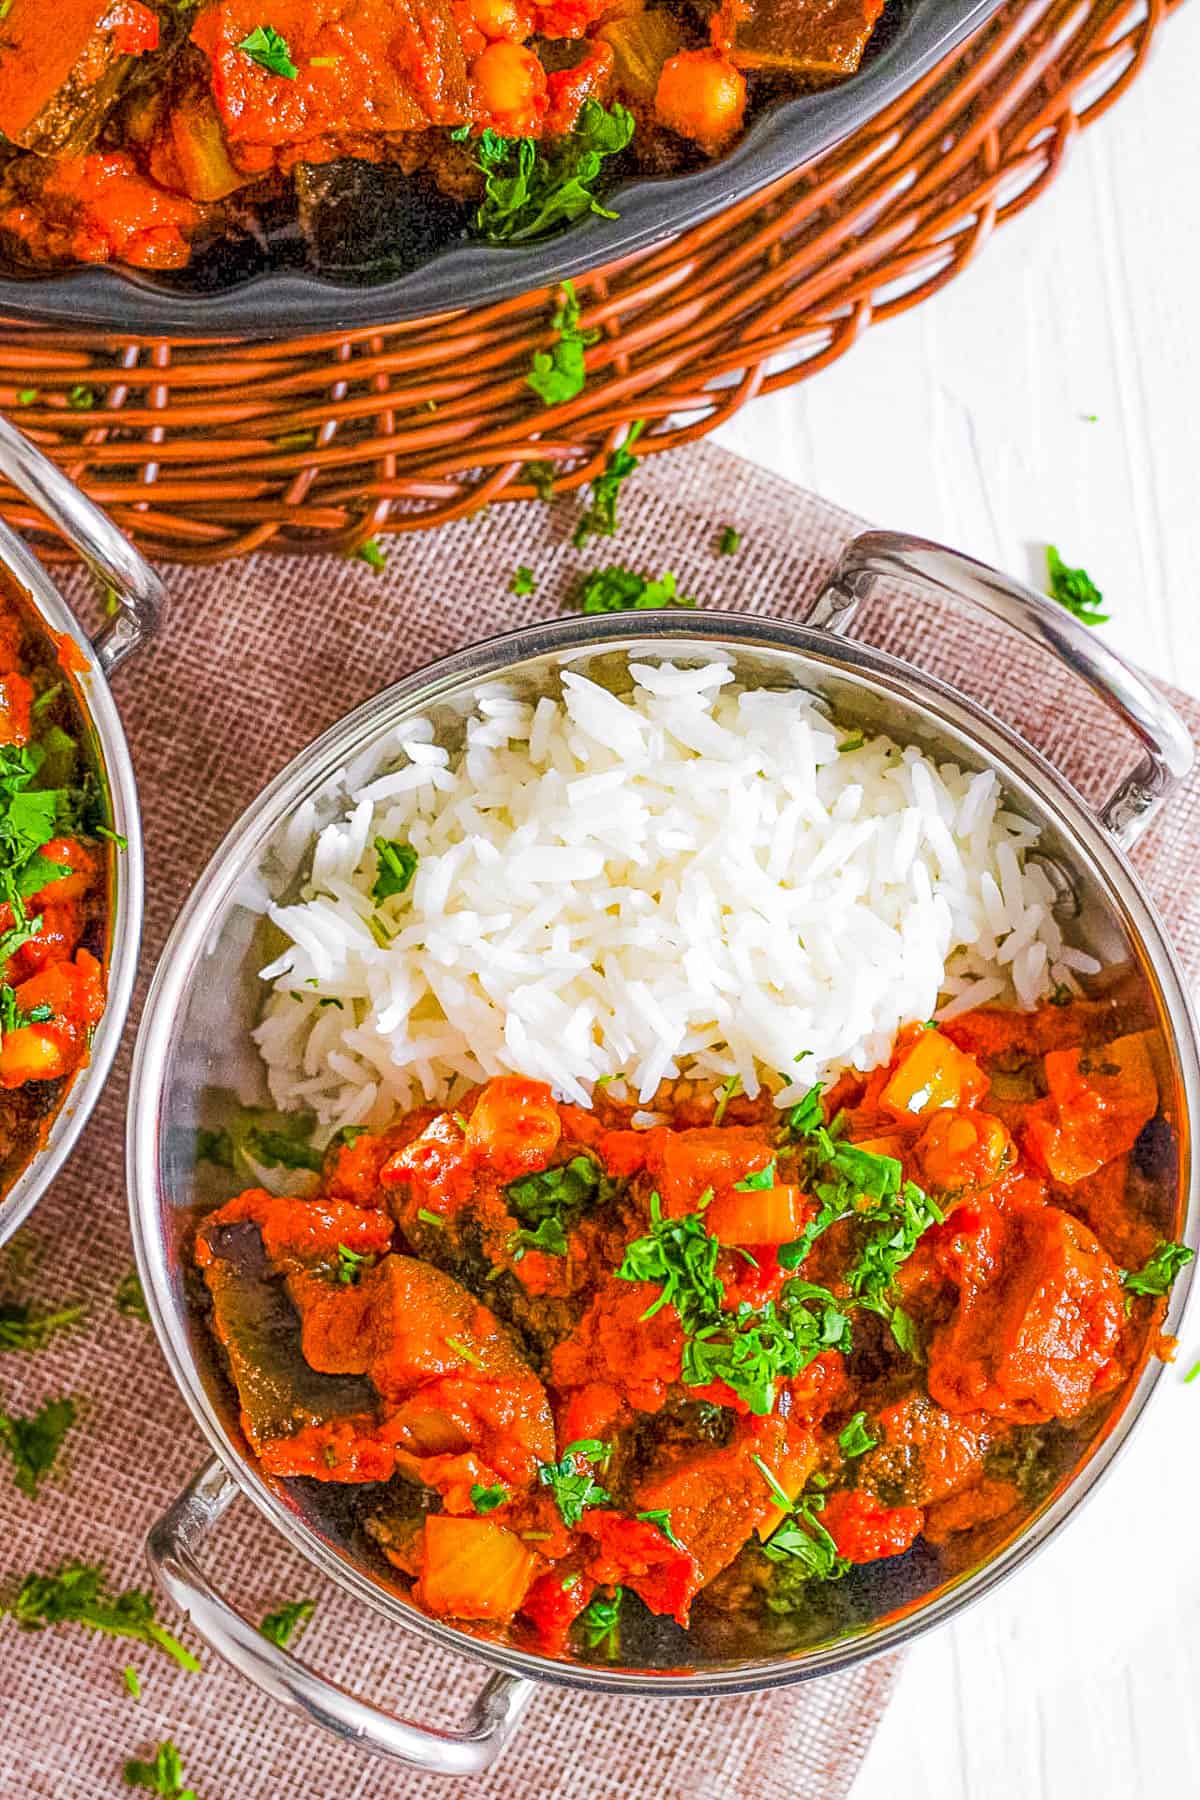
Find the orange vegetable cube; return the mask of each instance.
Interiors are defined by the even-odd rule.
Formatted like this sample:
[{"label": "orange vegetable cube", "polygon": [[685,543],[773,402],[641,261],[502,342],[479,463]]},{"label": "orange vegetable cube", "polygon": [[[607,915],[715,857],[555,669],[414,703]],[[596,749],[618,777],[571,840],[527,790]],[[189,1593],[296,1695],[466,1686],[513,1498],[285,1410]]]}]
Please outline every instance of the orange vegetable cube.
[{"label": "orange vegetable cube", "polygon": [[704,1216],[706,1229],[723,1244],[728,1246],[775,1245],[791,1242],[801,1234],[805,1216],[805,1197],[800,1187],[783,1184],[768,1188],[743,1191],[734,1190],[719,1194],[711,1203]]},{"label": "orange vegetable cube", "polygon": [[561,1121],[548,1084],[515,1076],[493,1078],[482,1090],[469,1120],[465,1139],[469,1150],[483,1159],[504,1179],[545,1168],[561,1137]]},{"label": "orange vegetable cube", "polygon": [[922,1031],[902,1058],[883,1089],[880,1098],[881,1108],[899,1121],[934,1112],[943,1107],[964,1108],[976,1104],[987,1091],[988,1080],[976,1063],[936,1029]]},{"label": "orange vegetable cube", "polygon": [[415,1597],[433,1614],[445,1617],[506,1622],[517,1612],[532,1582],[539,1559],[517,1534],[488,1518],[456,1516],[444,1513],[431,1515],[425,1522],[423,1559]]}]

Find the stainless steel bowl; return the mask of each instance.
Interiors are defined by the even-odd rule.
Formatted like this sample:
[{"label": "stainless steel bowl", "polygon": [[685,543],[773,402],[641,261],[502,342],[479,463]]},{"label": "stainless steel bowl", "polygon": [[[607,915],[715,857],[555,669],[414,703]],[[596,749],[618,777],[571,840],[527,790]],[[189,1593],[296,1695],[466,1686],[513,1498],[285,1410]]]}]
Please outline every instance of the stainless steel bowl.
[{"label": "stainless steel bowl", "polygon": [[[1110,959],[1133,963],[1159,1024],[1171,1086],[1163,1226],[1196,1242],[1200,1226],[1190,1132],[1200,1106],[1200,1060],[1188,997],[1170,945],[1123,852],[1192,761],[1192,745],[1172,708],[1109,650],[1063,611],[978,564],[917,540],[872,535],[852,545],[805,626],[721,613],[611,616],[536,626],[465,650],[377,695],[324,735],[277,777],[231,832],[201,878],[165,950],[146,1006],[135,1055],[127,1148],[133,1236],[154,1325],[176,1380],[215,1456],[149,1535],[149,1552],[161,1583],[215,1649],[281,1703],[365,1747],[416,1767],[462,1776],[487,1768],[509,1735],[535,1680],[641,1696],[734,1694],[786,1685],[895,1648],[988,1591],[1060,1528],[1120,1451],[1160,1376],[1159,1364],[1145,1364],[1057,1487],[1008,1540],[988,1547],[973,1567],[825,1642],[770,1660],[715,1661],[686,1670],[587,1667],[485,1641],[417,1612],[347,1530],[327,1486],[271,1483],[258,1470],[239,1431],[237,1409],[204,1322],[190,1309],[185,1284],[189,1211],[197,1198],[196,1129],[206,1089],[254,1082],[256,1061],[247,1035],[260,1001],[258,914],[239,903],[262,885],[279,894],[292,881],[314,803],[333,794],[340,770],[417,712],[452,726],[480,684],[498,676],[532,692],[543,688],[559,663],[635,651],[642,658],[724,650],[751,679],[804,686],[831,700],[840,716],[887,729],[971,766],[998,769],[1014,805],[1041,822],[1043,852],[1063,870],[1077,937]],[[841,638],[857,601],[880,575],[899,575],[974,602],[1063,657],[1144,742],[1145,757],[1096,815],[1024,740],[947,686],[873,649]],[[441,1732],[367,1704],[265,1639],[199,1568],[196,1553],[209,1528],[241,1493],[313,1564],[380,1618],[480,1660],[492,1669],[463,1729]],[[1169,1329],[1185,1302],[1183,1281],[1172,1299]]]},{"label": "stainless steel bowl", "polygon": [[0,417],[0,474],[37,506],[91,568],[112,599],[112,617],[93,641],[39,562],[10,527],[0,522],[0,577],[26,595],[49,632],[72,639],[79,652],[78,697],[90,734],[89,752],[110,794],[114,829],[127,840],[127,847],[116,859],[109,898],[107,1002],[86,1065],[76,1077],[42,1145],[0,1201],[0,1244],[7,1240],[29,1214],[67,1160],[106,1081],[121,1036],[135,978],[141,933],[143,893],[143,845],[135,780],[124,730],[109,685],[109,676],[157,630],[165,605],[165,591],[154,573],[115,526],[22,435]]}]

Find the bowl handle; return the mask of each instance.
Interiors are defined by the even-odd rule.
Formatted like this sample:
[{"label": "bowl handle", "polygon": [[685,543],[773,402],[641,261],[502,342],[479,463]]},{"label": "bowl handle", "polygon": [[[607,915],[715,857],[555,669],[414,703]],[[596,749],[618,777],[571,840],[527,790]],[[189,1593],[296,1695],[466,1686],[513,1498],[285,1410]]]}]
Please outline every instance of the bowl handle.
[{"label": "bowl handle", "polygon": [[362,1749],[425,1772],[462,1778],[487,1771],[501,1752],[533,1690],[533,1682],[499,1671],[491,1675],[478,1693],[463,1728],[440,1730],[397,1718],[309,1668],[293,1654],[265,1637],[210,1584],[197,1562],[195,1552],[241,1490],[215,1458],[206,1463],[148,1534],[147,1551],[158,1581],[213,1650],[268,1695],[298,1715]]},{"label": "bowl handle", "polygon": [[1055,602],[985,564],[939,544],[906,534],[873,531],[852,539],[804,624],[844,634],[856,609],[878,578],[900,579],[939,591],[980,607],[1063,660],[1131,730],[1145,746],[1146,756],[1098,809],[1100,821],[1122,847],[1129,848],[1142,833],[1170,791],[1193,768],[1194,744],[1179,714],[1163,696],[1088,627]]},{"label": "bowl handle", "polygon": [[[92,643],[106,676],[156,632],[166,607],[166,591],[158,576],[113,522],[26,437],[0,415],[0,474],[31,501],[79,554],[110,593],[116,610]],[[24,580],[32,554],[8,528],[0,525],[0,552]]]}]

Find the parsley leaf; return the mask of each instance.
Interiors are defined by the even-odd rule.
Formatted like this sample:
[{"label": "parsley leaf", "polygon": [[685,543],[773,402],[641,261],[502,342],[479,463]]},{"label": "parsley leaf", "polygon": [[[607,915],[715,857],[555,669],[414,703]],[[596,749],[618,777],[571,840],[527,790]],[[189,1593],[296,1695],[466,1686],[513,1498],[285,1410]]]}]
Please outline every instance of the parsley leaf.
[{"label": "parsley leaf", "polygon": [[727,525],[722,530],[718,545],[718,553],[727,556],[735,554],[742,544],[742,533]]},{"label": "parsley leaf", "polygon": [[561,289],[561,298],[550,321],[558,339],[549,351],[537,349],[533,354],[530,372],[524,378],[546,406],[569,400],[583,390],[586,380],[584,349],[600,339],[599,330],[581,330],[579,326],[581,311],[572,281],[564,279]]},{"label": "parsley leaf", "polygon": [[721,1311],[725,1288],[715,1269],[721,1247],[717,1239],[708,1233],[699,1212],[674,1219],[663,1218],[661,1198],[655,1191],[649,1197],[651,1232],[627,1244],[622,1261],[616,1272],[619,1279],[659,1283],[660,1293],[641,1316],[644,1321],[655,1315],[665,1304],[674,1303],[686,1330],[690,1322],[707,1323],[712,1315]]},{"label": "parsley leaf", "polygon": [[592,1464],[608,1459],[610,1448],[597,1440],[580,1440],[567,1446],[560,1460],[552,1464],[538,1464],[539,1483],[550,1488],[564,1524],[570,1529],[576,1528],[586,1508],[611,1504],[611,1495],[596,1482]]},{"label": "parsley leaf", "polygon": [[134,1639],[161,1649],[185,1669],[195,1672],[200,1666],[196,1658],[156,1620],[152,1599],[143,1590],[131,1589],[117,1595],[107,1591],[102,1567],[76,1563],[63,1565],[52,1575],[29,1574],[6,1609],[20,1626],[31,1631],[69,1621],[109,1635]]},{"label": "parsley leaf", "polygon": [[622,1184],[606,1174],[601,1164],[591,1156],[579,1155],[567,1162],[518,1179],[508,1184],[503,1190],[508,1210],[525,1226],[536,1226],[549,1219],[561,1222],[564,1214],[607,1203],[619,1192]]},{"label": "parsley leaf", "polygon": [[357,1253],[340,1242],[336,1248],[337,1264],[332,1276],[338,1284],[347,1286],[357,1285],[365,1269],[373,1267],[375,1260],[373,1253]]},{"label": "parsley leaf", "polygon": [[198,1800],[194,1788],[184,1786],[180,1752],[168,1739],[157,1747],[152,1763],[133,1758],[127,1759],[123,1769],[123,1779],[126,1787],[143,1789],[163,1800]]},{"label": "parsley leaf", "polygon": [[1103,596],[1084,569],[1067,567],[1055,546],[1048,544],[1046,554],[1051,596],[1085,625],[1098,626],[1107,621],[1111,616],[1099,610],[1103,603]]},{"label": "parsley leaf", "polygon": [[619,1649],[619,1626],[623,1589],[615,1586],[610,1597],[596,1595],[579,1616],[579,1624],[588,1647],[593,1649],[604,1648],[610,1660],[615,1660]]},{"label": "parsley leaf", "polygon": [[652,1509],[636,1513],[637,1519],[655,1525],[672,1546],[682,1550],[683,1546],[674,1531],[669,1509]]},{"label": "parsley leaf", "polygon": [[867,1428],[865,1411],[856,1412],[838,1435],[838,1444],[844,1456],[848,1458],[859,1457],[875,1447],[879,1440],[872,1436]]},{"label": "parsley leaf", "polygon": [[562,1222],[556,1217],[546,1216],[534,1230],[520,1229],[509,1242],[514,1261],[520,1261],[529,1248],[557,1256],[565,1256],[568,1251],[568,1238]]},{"label": "parsley leaf", "polygon": [[776,1185],[776,1159],[772,1158],[764,1167],[747,1175],[742,1179],[734,1183],[734,1191],[748,1191],[769,1189]]},{"label": "parsley leaf", "polygon": [[419,862],[419,854],[406,842],[376,837],[374,843],[377,860],[377,874],[371,890],[372,902],[377,906],[390,897],[405,893],[413,881]]},{"label": "parsley leaf", "polygon": [[297,68],[291,57],[289,47],[285,39],[269,25],[256,27],[236,47],[255,63],[269,72],[289,80],[296,80]]},{"label": "parsley leaf", "polygon": [[487,1514],[507,1502],[510,1497],[508,1491],[501,1485],[487,1486],[475,1482],[470,1488],[469,1495],[473,1509],[478,1514]]},{"label": "parsley leaf", "polygon": [[609,218],[617,216],[600,204],[594,193],[606,160],[622,152],[635,132],[633,116],[619,103],[608,109],[591,97],[583,103],[572,132],[540,143],[529,138],[507,138],[489,129],[484,131],[475,144],[477,165],[484,176],[485,194],[476,212],[475,229],[494,242],[527,242],[590,212]]},{"label": "parsley leaf", "polygon": [[1139,1271],[1121,1271],[1122,1284],[1128,1294],[1146,1297],[1163,1297],[1167,1295],[1180,1272],[1194,1260],[1194,1252],[1183,1244],[1161,1240]]},{"label": "parsley leaf", "polygon": [[34,1351],[42,1349],[58,1331],[66,1329],[77,1322],[83,1315],[83,1305],[74,1305],[49,1313],[39,1313],[28,1303],[12,1301],[0,1301],[0,1351]]},{"label": "parsley leaf", "polygon": [[528,565],[520,564],[517,568],[509,583],[509,592],[515,596],[522,597],[532,594],[536,587],[536,579],[533,571]]},{"label": "parsley leaf", "polygon": [[604,472],[592,482],[588,507],[575,529],[572,541],[577,548],[581,548],[589,535],[611,536],[615,533],[617,524],[616,509],[622,484],[637,468],[639,459],[632,453],[632,447],[645,429],[645,420],[637,419],[632,422],[623,443],[606,457]]},{"label": "parsley leaf", "polygon": [[0,1445],[6,1449],[12,1461],[14,1482],[18,1489],[30,1498],[36,1498],[39,1484],[52,1471],[67,1433],[76,1422],[77,1408],[71,1399],[49,1401],[34,1415],[26,1417],[0,1412]]},{"label": "parsley leaf", "polygon": [[313,1598],[285,1603],[276,1610],[264,1616],[259,1628],[261,1635],[280,1647],[286,1647],[297,1630],[302,1629],[312,1617],[317,1603]]},{"label": "parsley leaf", "polygon": [[115,1294],[115,1307],[122,1316],[133,1318],[145,1323],[150,1323],[149,1310],[137,1271],[131,1269],[121,1280]]},{"label": "parsley leaf", "polygon": [[136,1699],[141,1699],[141,1687],[140,1678],[136,1669],[133,1665],[125,1665],[122,1674],[124,1685],[131,1696]]},{"label": "parsley leaf", "polygon": [[669,607],[695,608],[696,600],[677,593],[676,576],[668,571],[656,578],[644,577],[620,565],[610,565],[584,576],[577,591],[567,602],[568,606],[585,614],[663,609]]}]

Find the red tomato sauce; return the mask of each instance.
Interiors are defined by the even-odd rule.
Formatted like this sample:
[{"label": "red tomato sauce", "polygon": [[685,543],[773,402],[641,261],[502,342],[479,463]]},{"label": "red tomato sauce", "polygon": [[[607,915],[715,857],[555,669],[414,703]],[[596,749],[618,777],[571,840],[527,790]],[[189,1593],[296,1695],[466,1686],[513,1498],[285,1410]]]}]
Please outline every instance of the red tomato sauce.
[{"label": "red tomato sauce", "polygon": [[913,1556],[940,1559],[1016,1528],[1060,1472],[1048,1446],[1073,1432],[1077,1451],[1158,1334],[1167,1286],[1127,1271],[1154,1268],[1167,1232],[1154,1189],[1133,1172],[1144,1128],[1161,1113],[1155,1040],[1086,1002],[1031,1015],[993,1012],[902,1033],[885,1068],[845,1078],[792,1113],[765,1096],[726,1102],[681,1082],[655,1102],[666,1123],[635,1130],[630,1106],[598,1093],[595,1112],[557,1103],[547,1085],[512,1075],[491,1080],[444,1113],[430,1108],[329,1150],[316,1194],[279,1198],[251,1189],[206,1214],[195,1244],[250,1448],[272,1474],[364,1488],[364,1531],[426,1612],[555,1655],[631,1657],[645,1623],[770,1640],[861,1567]]}]

